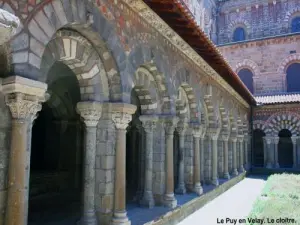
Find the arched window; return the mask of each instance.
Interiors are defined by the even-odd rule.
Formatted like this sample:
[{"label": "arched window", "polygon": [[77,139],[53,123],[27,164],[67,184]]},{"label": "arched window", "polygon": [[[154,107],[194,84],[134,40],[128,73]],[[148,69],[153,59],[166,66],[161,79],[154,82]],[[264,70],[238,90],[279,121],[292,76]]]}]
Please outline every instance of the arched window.
[{"label": "arched window", "polygon": [[248,69],[241,69],[238,73],[238,74],[240,78],[252,94],[253,92],[253,73]]},{"label": "arched window", "polygon": [[293,19],[291,25],[291,31],[292,33],[299,32],[300,32],[300,17],[297,17]]},{"label": "arched window", "polygon": [[299,92],[300,90],[300,63],[292,63],[287,69],[286,74],[287,72],[286,78],[287,88],[287,92]]},{"label": "arched window", "polygon": [[235,29],[233,36],[233,41],[235,42],[240,41],[244,41],[246,38],[246,34],[244,29],[245,28],[239,27]]}]

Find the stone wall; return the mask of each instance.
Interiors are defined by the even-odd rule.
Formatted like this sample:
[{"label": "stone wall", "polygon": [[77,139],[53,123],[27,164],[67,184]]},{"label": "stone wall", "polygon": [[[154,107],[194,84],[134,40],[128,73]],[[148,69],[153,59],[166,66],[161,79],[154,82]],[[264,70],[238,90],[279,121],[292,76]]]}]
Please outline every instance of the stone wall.
[{"label": "stone wall", "polygon": [[300,1],[298,0],[293,0],[273,1],[263,0],[259,1],[253,0],[230,0],[220,4],[220,11],[218,15],[218,44],[222,44],[232,42],[233,33],[236,27],[243,27],[246,32],[246,39],[255,39],[290,33],[291,20],[294,16],[299,15],[300,7],[299,9]]},{"label": "stone wall", "polygon": [[273,38],[262,40],[224,46],[220,46],[219,48],[222,53],[236,72],[244,68],[250,69],[253,73],[254,89],[254,94],[260,95],[261,94],[271,94],[286,91],[286,69],[291,63],[300,61],[300,47],[299,43],[300,37],[299,35],[292,35],[292,36]]}]

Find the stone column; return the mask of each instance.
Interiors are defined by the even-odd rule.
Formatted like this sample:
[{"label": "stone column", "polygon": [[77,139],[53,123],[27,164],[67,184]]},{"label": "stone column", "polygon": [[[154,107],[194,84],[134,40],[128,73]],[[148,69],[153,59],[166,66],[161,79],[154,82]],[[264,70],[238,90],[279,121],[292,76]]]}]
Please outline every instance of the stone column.
[{"label": "stone column", "polygon": [[212,129],[211,127],[210,131],[208,131],[209,138],[212,144],[212,171],[211,184],[217,186],[219,185],[218,176],[218,139],[219,131],[218,133],[217,129]]},{"label": "stone column", "polygon": [[41,102],[45,102],[45,92],[47,88],[46,84],[20,77],[15,76],[4,79],[2,89],[6,103],[10,109],[12,117],[11,139],[8,172],[8,182],[7,199],[5,223],[7,225],[26,225],[28,216],[28,205],[30,158],[31,145],[29,144],[31,135],[31,127],[37,112],[41,110]]},{"label": "stone column", "polygon": [[185,194],[186,192],[185,184],[184,179],[185,170],[184,169],[184,164],[185,144],[185,134],[187,127],[188,129],[188,124],[184,122],[180,122],[179,124],[178,122],[178,127],[175,129],[178,131],[179,135],[179,171],[178,182],[178,186],[175,192],[177,193],[175,194]]},{"label": "stone column", "polygon": [[275,137],[273,138],[274,144],[274,167],[276,168],[280,168],[278,161],[278,149],[279,137]]},{"label": "stone column", "polygon": [[245,134],[244,139],[244,164],[245,170],[248,170],[250,168],[248,156],[249,149],[248,140],[249,140],[247,136]]},{"label": "stone column", "polygon": [[245,172],[244,167],[244,162],[243,158],[244,154],[243,137],[239,137],[238,139],[239,145],[239,159],[240,157],[239,164],[239,172],[241,173]]},{"label": "stone column", "polygon": [[199,140],[200,142],[200,138],[202,131],[200,126],[198,127],[194,127],[193,132],[194,150],[194,191],[199,195],[201,195],[203,193],[203,189],[200,182],[201,181],[200,166],[200,153],[202,150],[199,145],[200,145]]},{"label": "stone column", "polygon": [[130,225],[131,223],[127,217],[126,206],[126,128],[131,120],[132,116],[136,110],[136,106],[127,104],[120,104],[116,103],[113,107],[112,120],[116,127],[116,144],[115,148],[116,152],[115,161],[115,173],[114,196],[114,209],[112,221],[112,225]]},{"label": "stone column", "polygon": [[204,182],[204,170],[205,166],[204,159],[204,138],[205,134],[201,134],[203,135],[200,138],[200,174],[201,174],[200,178],[201,182],[205,183]]},{"label": "stone column", "polygon": [[292,139],[293,147],[293,168],[297,168],[297,138],[298,137],[294,136],[290,139]]},{"label": "stone column", "polygon": [[97,125],[101,116],[101,104],[96,102],[78,102],[77,105],[77,111],[83,119],[85,126],[85,131],[84,162],[84,174],[83,181],[84,179],[83,190],[83,208],[81,218],[79,222],[80,225],[97,225],[97,220],[95,210],[95,165],[96,151]]},{"label": "stone column", "polygon": [[233,163],[231,164],[233,164],[233,168],[231,174],[234,176],[238,175],[237,166],[237,153],[236,155],[237,149],[237,138],[235,137],[231,137],[232,146],[233,160],[232,158]]},{"label": "stone column", "polygon": [[143,196],[141,200],[140,204],[146,206],[152,209],[154,205],[154,201],[152,189],[153,183],[152,184],[153,170],[153,131],[156,125],[158,118],[154,116],[140,116],[139,118],[141,121],[146,134],[146,147],[145,168],[145,172],[144,177],[145,175],[145,180]]},{"label": "stone column", "polygon": [[166,191],[164,199],[165,206],[172,208],[175,208],[177,205],[177,201],[174,196],[174,173],[173,168],[174,164],[173,159],[173,141],[174,131],[177,124],[179,120],[179,118],[175,117],[171,118],[166,118],[164,122],[165,129],[166,147]]},{"label": "stone column", "polygon": [[229,137],[225,135],[222,135],[223,144],[224,150],[223,148],[224,154],[224,175],[223,175],[225,179],[230,179],[230,178],[228,167],[228,163],[229,165],[228,160],[229,156],[228,155],[228,141]]},{"label": "stone column", "polygon": [[267,159],[267,163],[266,168],[272,168],[272,152],[271,147],[272,139],[269,137],[264,137],[266,144],[266,149]]}]

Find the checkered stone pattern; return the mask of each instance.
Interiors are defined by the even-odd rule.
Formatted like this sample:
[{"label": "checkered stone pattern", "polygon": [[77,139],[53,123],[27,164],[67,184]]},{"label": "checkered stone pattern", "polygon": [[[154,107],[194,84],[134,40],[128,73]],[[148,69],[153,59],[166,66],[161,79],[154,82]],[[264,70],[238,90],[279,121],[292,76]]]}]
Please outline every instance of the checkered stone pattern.
[{"label": "checkered stone pattern", "polygon": [[290,131],[292,134],[292,136],[298,136],[299,134],[299,128],[300,124],[299,115],[294,113],[290,113],[286,114],[283,114],[275,115],[268,119],[269,120],[265,123],[268,125],[267,133],[273,134],[275,135],[279,133],[282,129],[286,129]]}]

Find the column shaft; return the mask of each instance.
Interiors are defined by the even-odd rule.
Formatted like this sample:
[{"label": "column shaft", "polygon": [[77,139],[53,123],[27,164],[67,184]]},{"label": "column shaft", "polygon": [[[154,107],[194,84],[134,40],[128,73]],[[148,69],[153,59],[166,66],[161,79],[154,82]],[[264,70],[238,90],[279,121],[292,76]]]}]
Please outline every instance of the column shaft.
[{"label": "column shaft", "polygon": [[266,168],[272,168],[272,153],[271,144],[271,140],[270,138],[266,138],[266,144],[267,150],[266,148],[267,152],[266,151],[267,155],[267,163]]},{"label": "column shaft", "polygon": [[28,209],[28,178],[29,162],[27,158],[27,132],[29,120],[25,120],[12,119],[11,142],[11,147],[9,160],[8,179],[8,189],[6,215],[6,225],[27,225]]},{"label": "column shaft", "polygon": [[297,139],[292,137],[293,147],[293,168],[297,168],[297,140],[296,142]]},{"label": "column shaft", "polygon": [[184,138],[185,140],[184,132],[181,132],[179,136],[179,169],[178,186],[176,190],[176,193],[179,194],[185,194],[186,192],[185,184],[184,179],[184,145]]},{"label": "column shaft", "polygon": [[274,156],[275,154],[274,159],[275,157],[274,162],[274,164],[275,168],[279,168],[280,167],[278,161],[278,145],[279,139],[280,138],[276,137],[274,139]]},{"label": "column shaft", "polygon": [[233,141],[232,139],[232,146],[233,160],[232,158],[233,164],[232,175],[236,176],[237,174],[238,176],[237,167],[237,153],[236,155],[237,149],[237,142],[235,138]]},{"label": "column shaft", "polygon": [[113,224],[121,224],[125,219],[125,223],[127,221],[126,204],[126,173],[125,175],[126,169],[126,130],[124,129],[117,129],[116,154],[116,163],[115,165],[116,169],[115,176],[114,209],[114,213]]},{"label": "column shaft", "polygon": [[166,191],[165,198],[166,206],[173,208],[176,207],[177,203],[177,202],[174,196],[174,178],[173,159],[173,134],[166,134],[166,175],[167,179],[166,186]]},{"label": "column shaft", "polygon": [[200,174],[201,174],[200,178],[201,182],[204,182],[204,167],[205,169],[204,165],[205,167],[204,162],[204,139],[202,136],[200,139]]},{"label": "column shaft", "polygon": [[174,170],[173,165],[174,167],[173,148],[173,138],[175,127],[177,124],[179,119],[176,117],[170,119],[166,119],[164,124],[165,128],[166,149],[166,190],[165,194],[164,199],[165,206],[172,208],[175,208],[177,205],[177,201],[174,196]]},{"label": "column shaft", "polygon": [[229,179],[230,177],[228,167],[228,163],[229,165],[228,160],[228,139],[224,139],[223,141],[224,153],[224,178]]},{"label": "column shaft", "polygon": [[154,201],[152,189],[153,181],[152,183],[153,171],[153,132],[157,118],[154,118],[145,116],[141,116],[140,119],[142,121],[144,129],[145,129],[146,137],[146,147],[145,168],[145,172],[144,177],[145,175],[145,181],[143,197],[140,204],[148,207],[151,208],[155,205]]},{"label": "column shaft", "polygon": [[213,138],[211,139],[212,141],[212,178],[211,183],[216,186],[220,185],[219,184],[218,177],[218,147],[217,138]]},{"label": "column shaft", "polygon": [[201,150],[199,144],[200,138],[199,136],[195,136],[193,137],[194,141],[194,189],[197,194],[200,195],[203,193],[203,189],[202,189],[200,181],[201,181],[200,166],[200,152]]},{"label": "column shaft", "polygon": [[84,176],[83,205],[83,210],[82,215],[81,224],[86,225],[96,225],[97,221],[95,211],[95,173],[96,139],[96,134],[97,128],[95,127],[86,127],[85,132],[85,138],[84,161]]},{"label": "column shaft", "polygon": [[240,158],[239,163],[240,163],[239,168],[239,172],[243,173],[244,171],[245,173],[244,166],[243,158],[244,154],[243,141],[244,140],[240,140],[239,142],[240,150],[239,148],[240,154],[239,153]]}]

